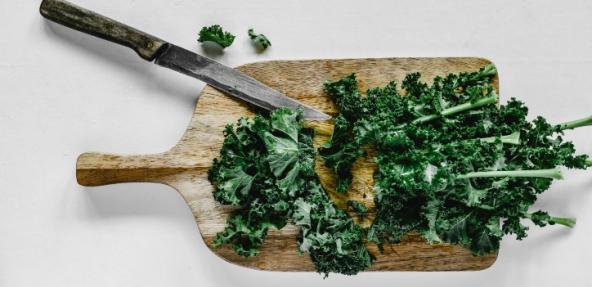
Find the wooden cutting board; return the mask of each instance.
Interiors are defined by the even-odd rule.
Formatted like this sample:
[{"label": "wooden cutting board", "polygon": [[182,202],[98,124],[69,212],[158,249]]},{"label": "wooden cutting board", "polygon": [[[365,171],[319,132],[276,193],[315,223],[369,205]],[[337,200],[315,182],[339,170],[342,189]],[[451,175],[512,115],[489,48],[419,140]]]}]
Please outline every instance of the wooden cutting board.
[{"label": "wooden cutting board", "polygon": [[[233,208],[221,205],[214,201],[212,194],[213,188],[207,179],[207,173],[223,142],[223,129],[226,124],[235,122],[241,117],[253,115],[246,104],[225,95],[207,85],[201,93],[187,131],[175,147],[161,154],[124,156],[98,153],[84,153],[77,160],[77,178],[80,185],[93,186],[125,182],[150,182],[167,184],[178,191],[191,209],[204,241],[213,252],[230,262],[250,268],[278,271],[315,271],[314,267],[307,255],[299,255],[297,251],[297,227],[289,225],[281,230],[271,230],[259,256],[248,258],[237,256],[229,246],[214,248],[212,242],[217,232],[223,231],[227,217]],[[421,72],[424,80],[429,81],[437,75],[477,70],[490,62],[480,58],[384,58],[376,59],[281,61],[260,62],[237,67],[242,71],[275,89],[306,104],[331,114],[337,112],[334,104],[322,91],[323,81],[338,79],[351,73],[356,72],[361,92],[371,87],[386,85],[391,79],[400,83],[408,72]],[[445,244],[429,245],[419,235],[411,234],[400,243],[386,246],[382,255],[372,243],[369,248],[377,259],[369,271],[430,271],[479,270],[492,266],[498,255],[474,256],[466,249],[458,246]],[[360,200],[373,211],[372,175],[374,168],[371,160],[361,158],[353,167],[354,178],[352,188],[346,196],[334,192],[333,178],[329,170],[323,167],[321,160],[317,160],[317,169],[322,183],[338,206],[343,207],[348,198]],[[332,124],[327,123],[311,123],[318,131],[315,141],[316,146],[328,140]],[[494,83],[497,90],[497,76]],[[360,224],[368,225],[369,221]]]}]

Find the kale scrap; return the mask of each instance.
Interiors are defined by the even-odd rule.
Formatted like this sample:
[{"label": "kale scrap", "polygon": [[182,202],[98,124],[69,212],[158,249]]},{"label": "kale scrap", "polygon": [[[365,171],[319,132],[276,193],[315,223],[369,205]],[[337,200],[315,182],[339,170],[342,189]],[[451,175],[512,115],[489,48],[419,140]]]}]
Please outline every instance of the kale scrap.
[{"label": "kale scrap", "polygon": [[201,43],[206,42],[213,42],[221,46],[223,49],[231,46],[234,41],[235,37],[233,34],[224,31],[220,25],[214,25],[202,28],[199,33],[199,37],[197,41]]},{"label": "kale scrap", "polygon": [[252,28],[248,30],[248,34],[249,38],[263,50],[265,50],[272,45],[270,41],[265,35],[261,34],[256,34]]},{"label": "kale scrap", "polygon": [[319,272],[326,275],[331,272],[352,275],[370,266],[373,259],[364,244],[364,233],[343,210],[338,209],[331,201],[322,187],[314,170],[313,129],[302,128],[302,110],[294,111],[287,109],[279,109],[272,112],[269,118],[258,115],[252,120],[241,118],[235,127],[228,125],[225,130],[225,138],[220,154],[220,158],[215,160],[213,166],[209,172],[209,179],[215,187],[214,198],[222,204],[239,207],[228,219],[226,228],[218,234],[214,242],[215,246],[230,244],[237,254],[248,257],[258,255],[270,227],[281,229],[290,221],[300,227],[299,246],[300,252],[309,254]]},{"label": "kale scrap", "polygon": [[553,126],[540,116],[533,121],[527,121],[527,109],[522,102],[513,99],[497,108],[497,96],[491,82],[496,73],[494,65],[488,65],[476,72],[453,74],[443,77],[436,77],[431,85],[421,81],[419,73],[409,74],[402,83],[401,93],[393,81],[384,87],[369,89],[364,96],[358,91],[355,75],[349,75],[338,81],[325,83],[325,91],[334,98],[341,113],[334,118],[335,130],[332,138],[319,152],[324,161],[338,176],[337,186],[343,191],[348,188],[351,165],[362,146],[367,145],[375,149],[375,193],[376,217],[368,232],[368,239],[381,247],[386,243],[400,241],[403,236],[412,231],[418,232],[430,243],[446,242],[466,246],[475,254],[481,255],[497,251],[503,234],[515,234],[519,240],[526,237],[527,227],[521,224],[521,219],[529,219],[537,225],[560,224],[570,227],[576,223],[573,219],[548,216],[546,212],[529,213],[528,208],[534,204],[538,195],[549,188],[553,180],[563,178],[558,167],[585,169],[591,165],[587,155],[576,155],[574,145],[563,140],[562,131],[592,124],[591,117]]}]

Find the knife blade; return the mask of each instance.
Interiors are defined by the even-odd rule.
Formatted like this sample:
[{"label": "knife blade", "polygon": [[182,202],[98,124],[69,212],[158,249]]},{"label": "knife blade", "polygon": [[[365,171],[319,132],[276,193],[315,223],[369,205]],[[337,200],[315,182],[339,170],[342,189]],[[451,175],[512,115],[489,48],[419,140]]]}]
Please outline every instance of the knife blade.
[{"label": "knife blade", "polygon": [[303,109],[303,116],[310,120],[326,120],[332,117],[311,107],[286,96],[251,77],[239,71],[208,58],[162,40],[151,35],[76,5],[64,0],[44,0],[40,7],[40,12],[45,18],[68,27],[132,48],[143,59],[154,62],[159,65],[198,79],[227,94],[267,110],[271,110],[282,107],[286,107],[294,109],[299,107]]},{"label": "knife blade", "polygon": [[214,87],[235,97],[267,110],[271,110],[281,107],[286,107],[294,109],[298,107],[303,107],[303,116],[308,119],[315,120],[325,120],[330,118],[330,116],[290,98],[237,70],[224,65],[220,63],[177,46],[170,44],[156,58],[156,64],[176,71],[201,80]]}]

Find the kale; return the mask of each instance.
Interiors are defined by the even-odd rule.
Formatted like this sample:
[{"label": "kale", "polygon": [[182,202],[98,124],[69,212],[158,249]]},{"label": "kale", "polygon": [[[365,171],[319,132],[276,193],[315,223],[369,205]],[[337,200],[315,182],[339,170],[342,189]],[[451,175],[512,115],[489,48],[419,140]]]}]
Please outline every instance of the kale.
[{"label": "kale", "polygon": [[334,128],[332,136],[330,140],[319,148],[318,151],[325,164],[333,170],[338,179],[335,190],[341,193],[345,193],[351,184],[352,179],[351,168],[355,160],[363,154],[359,144],[351,141],[351,136],[352,130],[351,126],[342,114],[333,119],[334,123]]},{"label": "kale", "polygon": [[336,192],[345,193],[348,189],[352,180],[351,168],[356,159],[363,155],[362,144],[360,141],[351,141],[352,137],[358,139],[361,137],[354,137],[355,126],[359,117],[362,117],[369,112],[366,108],[367,102],[361,97],[357,88],[357,84],[355,74],[352,74],[338,81],[334,82],[325,81],[324,86],[324,91],[331,96],[340,110],[340,114],[333,118],[334,126],[333,133],[331,139],[318,150],[320,156],[324,161],[325,165],[332,169],[337,177],[336,188]]},{"label": "kale", "polygon": [[[238,208],[229,216],[225,229],[216,236],[214,246],[229,244],[241,256],[257,256],[270,228],[280,229],[290,222],[300,228],[298,239],[299,252],[309,254],[318,272],[327,275],[332,272],[351,275],[370,267],[375,259],[366,247],[366,240],[377,244],[382,251],[384,244],[398,242],[410,232],[417,232],[429,243],[447,243],[465,246],[476,255],[483,255],[498,251],[503,235],[514,234],[518,240],[526,237],[528,229],[521,221],[528,220],[541,227],[558,224],[569,227],[575,226],[576,219],[552,216],[544,211],[529,212],[539,195],[549,189],[554,180],[563,178],[560,167],[586,169],[592,165],[587,155],[577,155],[574,144],[563,139],[564,131],[592,125],[592,117],[552,125],[540,116],[528,121],[528,108],[521,102],[513,98],[499,107],[495,105],[498,99],[491,82],[496,73],[495,67],[489,64],[478,71],[455,74],[434,78],[430,85],[423,82],[419,73],[408,74],[399,87],[395,82],[360,93],[354,73],[337,81],[324,83],[324,91],[332,97],[340,113],[333,118],[334,127],[331,139],[315,151],[313,145],[314,130],[302,127],[302,110],[277,109],[266,116],[258,115],[251,119],[241,118],[236,125],[226,126],[223,146],[209,173],[209,179],[215,187],[213,197],[220,203]],[[355,161],[365,155],[365,149],[377,165],[374,175],[374,195],[375,215],[371,226],[363,228],[332,202],[314,170],[316,152],[336,176],[336,192],[346,193],[352,181],[351,169]],[[369,209],[357,201],[349,200],[346,207],[357,214],[362,221]]]},{"label": "kale", "polygon": [[261,34],[256,34],[252,28],[248,30],[248,34],[251,40],[263,50],[265,50],[269,47],[271,46],[271,42],[269,40],[265,35]]},{"label": "kale", "polygon": [[[304,136],[298,137],[299,125],[285,126],[285,122],[295,122],[299,115],[286,110],[277,110],[271,120],[257,115],[253,120],[239,119],[237,127],[227,126],[224,133],[225,139],[220,152],[220,160],[216,159],[209,173],[209,180],[215,185],[214,199],[223,204],[241,207],[231,215],[225,230],[217,235],[213,245],[218,246],[228,243],[232,244],[237,254],[244,256],[256,256],[270,227],[281,228],[286,225],[291,215],[293,202],[299,194],[295,192],[304,184],[304,180],[298,174],[312,171],[299,166],[309,164],[309,157],[315,152],[311,149],[299,151],[297,146],[305,145],[311,140]],[[282,158],[286,161],[281,165],[272,165],[271,162],[277,163]],[[267,145],[274,147],[272,151],[267,150]]]},{"label": "kale", "polygon": [[361,227],[355,224],[351,218],[342,210],[338,209],[330,200],[318,181],[312,181],[307,197],[298,199],[295,203],[296,207],[294,214],[294,224],[301,227],[301,235],[299,239],[300,251],[309,253],[318,272],[327,275],[332,272],[348,275],[353,275],[371,266],[373,258],[366,248],[364,241],[364,233]]},{"label": "kale", "polygon": [[535,224],[542,227],[549,225],[560,224],[566,226],[571,227],[575,226],[576,222],[577,221],[573,218],[554,217],[550,216],[547,212],[542,211],[538,211],[536,212],[527,214],[527,218],[531,219],[533,222]]},{"label": "kale", "polygon": [[215,160],[209,172],[209,179],[215,187],[213,197],[222,204],[233,205],[239,208],[229,216],[225,229],[216,235],[214,246],[231,244],[237,254],[248,257],[258,255],[270,227],[280,229],[290,222],[300,227],[299,244],[299,251],[309,254],[319,272],[326,275],[331,272],[351,275],[363,270],[371,265],[373,258],[365,247],[363,230],[343,211],[337,208],[332,202],[322,187],[314,169],[313,129],[302,128],[302,110],[294,111],[287,109],[279,109],[272,112],[269,118],[258,115],[251,120],[243,118],[239,120],[236,126],[227,126],[224,133],[225,138],[220,153],[220,158]]},{"label": "kale", "polygon": [[358,90],[355,74],[347,76],[340,80],[333,82],[326,81],[324,84],[324,91],[330,95],[334,100],[344,118],[353,123],[358,117],[363,115],[365,111],[364,108],[367,102],[362,99]]},{"label": "kale", "polygon": [[197,41],[201,43],[206,42],[213,42],[221,46],[223,49],[231,46],[234,41],[235,37],[233,34],[224,31],[220,25],[214,25],[202,28],[199,33],[199,37]]},{"label": "kale", "polygon": [[338,176],[337,186],[344,192],[351,181],[348,177],[353,162],[361,155],[360,149],[365,145],[374,149],[374,160],[377,164],[374,189],[375,193],[376,216],[367,234],[368,240],[377,243],[381,249],[384,243],[400,241],[408,232],[417,231],[430,243],[446,242],[466,246],[474,253],[481,255],[497,251],[503,234],[515,234],[519,240],[527,236],[527,227],[521,224],[521,219],[529,219],[539,226],[561,224],[570,227],[576,223],[574,219],[553,217],[544,212],[529,213],[528,209],[534,204],[538,195],[549,188],[553,180],[563,178],[558,167],[585,169],[592,163],[586,155],[576,155],[574,145],[563,140],[562,135],[565,130],[592,125],[592,117],[556,125],[549,124],[541,116],[532,121],[527,120],[528,110],[522,102],[511,99],[504,105],[496,108],[497,96],[490,80],[497,73],[494,66],[488,65],[476,72],[454,74],[435,78],[430,85],[421,81],[420,73],[408,74],[401,84],[402,92],[397,90],[397,83],[392,82],[381,88],[369,89],[364,96],[358,90],[355,75],[349,75],[338,81],[325,83],[325,91],[333,97],[341,113],[334,118],[335,127],[332,139],[319,150],[319,154]]},{"label": "kale", "polygon": [[368,211],[368,209],[365,205],[358,201],[354,200],[348,200],[347,203],[348,208],[354,212],[359,216],[360,220],[364,219]]}]

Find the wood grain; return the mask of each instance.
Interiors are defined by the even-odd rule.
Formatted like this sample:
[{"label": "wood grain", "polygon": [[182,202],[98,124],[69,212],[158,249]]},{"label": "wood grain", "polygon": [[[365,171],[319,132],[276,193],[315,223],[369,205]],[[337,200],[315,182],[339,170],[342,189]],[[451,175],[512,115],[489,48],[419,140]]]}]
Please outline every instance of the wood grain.
[{"label": "wood grain", "polygon": [[[241,117],[253,115],[246,104],[225,95],[208,86],[202,92],[187,131],[177,145],[170,150],[161,154],[128,156],[88,153],[80,156],[77,165],[77,176],[79,184],[91,186],[123,182],[155,182],[170,185],[180,193],[191,209],[204,241],[214,253],[230,262],[255,269],[279,271],[314,271],[314,266],[307,256],[298,255],[296,244],[297,228],[290,225],[281,230],[271,230],[260,256],[249,258],[238,257],[229,247],[215,248],[211,246],[215,234],[224,228],[226,218],[233,208],[216,203],[212,196],[213,187],[207,180],[207,170],[218,153],[223,140],[222,130],[227,123],[233,123]],[[332,102],[322,91],[323,80],[337,79],[354,72],[358,76],[360,89],[364,91],[368,88],[383,85],[392,80],[401,82],[406,74],[420,71],[426,81],[438,75],[476,70],[491,62],[480,58],[386,58],[382,59],[360,59],[258,62],[237,68],[287,95],[330,114],[335,114],[336,108]],[[369,271],[432,271],[477,270],[485,269],[493,264],[498,255],[474,256],[465,248],[446,244],[429,245],[418,235],[410,234],[400,243],[387,246],[383,254],[379,253],[373,244],[369,244],[370,251],[376,256],[376,261]],[[322,183],[338,206],[343,207],[348,198],[361,200],[373,211],[373,164],[368,158],[362,158],[354,164],[354,178],[351,190],[345,195],[334,193],[333,175],[317,159],[317,169]],[[315,139],[316,146],[327,141],[331,131],[330,122],[309,122],[319,131]],[[372,217],[361,224],[368,225]],[[498,88],[497,76],[493,84]]]}]

